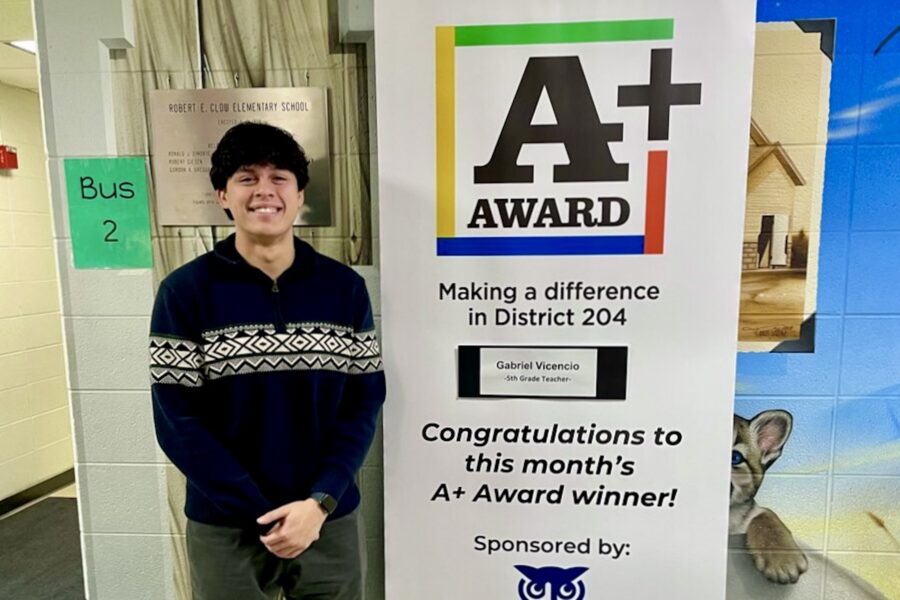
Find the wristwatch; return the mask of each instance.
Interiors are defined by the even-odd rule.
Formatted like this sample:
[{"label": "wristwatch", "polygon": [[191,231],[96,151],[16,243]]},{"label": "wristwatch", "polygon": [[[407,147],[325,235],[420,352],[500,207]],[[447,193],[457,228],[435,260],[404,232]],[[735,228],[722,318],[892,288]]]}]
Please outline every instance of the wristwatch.
[{"label": "wristwatch", "polygon": [[321,508],[329,515],[331,515],[337,507],[337,502],[333,497],[326,493],[322,492],[314,492],[309,497],[318,502]]}]

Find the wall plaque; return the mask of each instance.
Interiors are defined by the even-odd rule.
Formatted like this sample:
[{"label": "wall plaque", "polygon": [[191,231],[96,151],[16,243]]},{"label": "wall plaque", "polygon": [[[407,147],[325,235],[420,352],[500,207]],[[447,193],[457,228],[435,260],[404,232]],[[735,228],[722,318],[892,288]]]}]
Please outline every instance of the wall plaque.
[{"label": "wall plaque", "polygon": [[245,88],[241,89],[159,90],[150,93],[151,129],[151,163],[156,192],[159,224],[173,226],[230,225],[229,220],[217,203],[209,179],[210,157],[222,135],[231,127],[243,121],[265,122],[288,130],[304,149],[310,161],[310,182],[305,191],[305,206],[298,218],[298,225],[326,226],[332,223],[327,97],[325,88]]}]

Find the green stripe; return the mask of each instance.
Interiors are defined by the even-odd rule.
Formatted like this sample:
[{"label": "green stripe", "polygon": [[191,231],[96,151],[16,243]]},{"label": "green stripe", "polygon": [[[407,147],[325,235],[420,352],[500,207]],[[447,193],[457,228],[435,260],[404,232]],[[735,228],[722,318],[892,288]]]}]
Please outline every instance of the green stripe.
[{"label": "green stripe", "polygon": [[524,24],[467,26],[456,26],[455,46],[547,44],[657,40],[673,39],[674,19],[656,19],[654,20],[636,20],[560,23]]}]

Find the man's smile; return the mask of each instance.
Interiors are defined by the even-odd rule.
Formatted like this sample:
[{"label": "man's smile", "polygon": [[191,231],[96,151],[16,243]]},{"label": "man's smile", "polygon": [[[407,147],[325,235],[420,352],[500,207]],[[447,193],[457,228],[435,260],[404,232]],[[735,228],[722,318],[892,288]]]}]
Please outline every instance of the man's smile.
[{"label": "man's smile", "polygon": [[283,207],[273,206],[260,206],[256,207],[249,207],[247,212],[258,214],[277,214],[283,211]]}]

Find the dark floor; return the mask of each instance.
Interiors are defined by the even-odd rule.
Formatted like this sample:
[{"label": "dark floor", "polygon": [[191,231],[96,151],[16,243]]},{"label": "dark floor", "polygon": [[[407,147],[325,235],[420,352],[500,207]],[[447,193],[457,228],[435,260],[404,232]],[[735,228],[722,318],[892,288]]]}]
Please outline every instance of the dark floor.
[{"label": "dark floor", "polygon": [[71,498],[47,498],[21,511],[0,520],[0,600],[85,600],[84,592],[76,499]]}]

